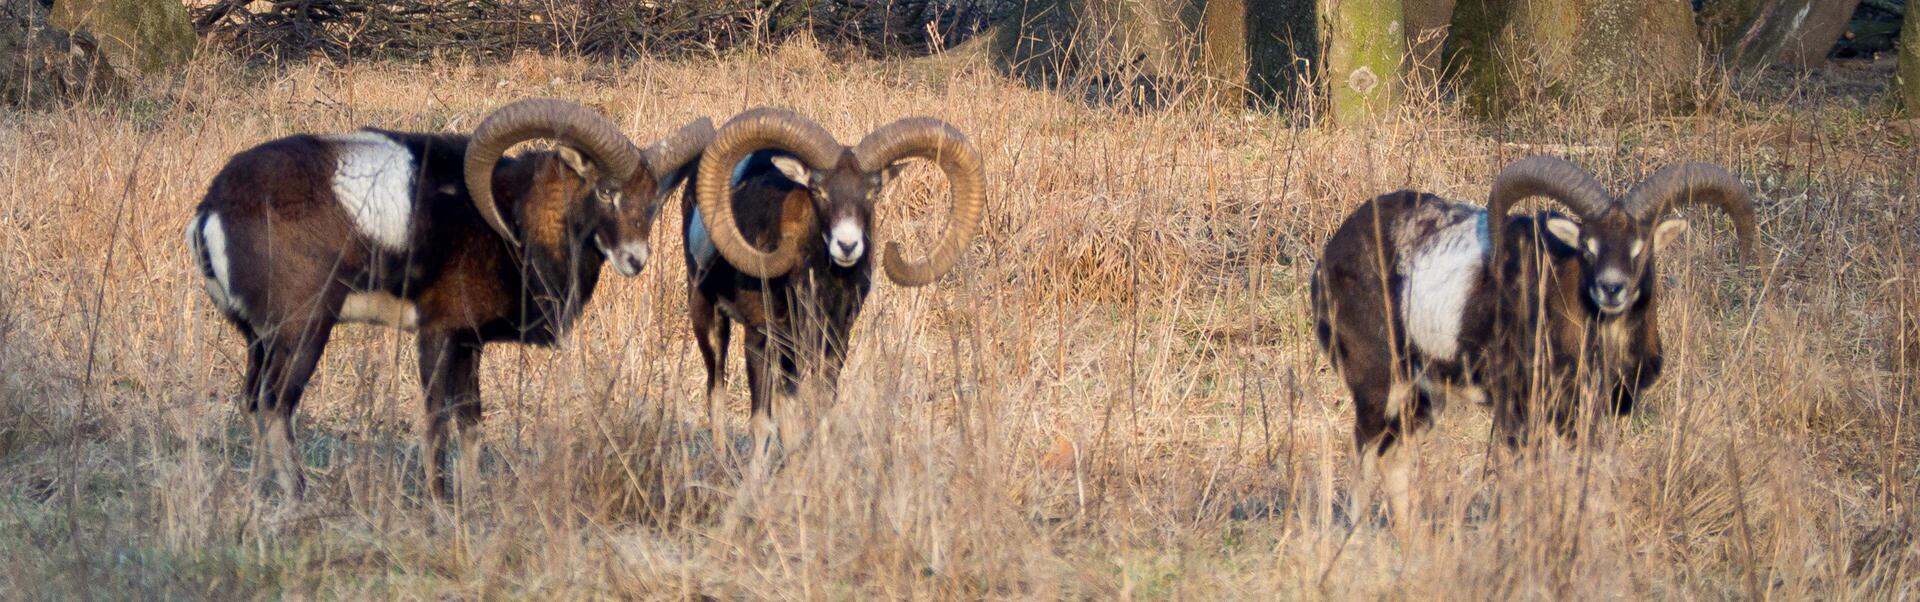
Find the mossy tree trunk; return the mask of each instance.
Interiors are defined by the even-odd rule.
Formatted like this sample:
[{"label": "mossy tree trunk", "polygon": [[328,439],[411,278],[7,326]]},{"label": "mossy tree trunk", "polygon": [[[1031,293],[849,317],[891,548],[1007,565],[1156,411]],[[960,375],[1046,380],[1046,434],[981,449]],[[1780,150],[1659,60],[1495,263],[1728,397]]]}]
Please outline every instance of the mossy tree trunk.
[{"label": "mossy tree trunk", "polygon": [[1896,85],[1899,91],[1906,114],[1911,117],[1920,117],[1920,4],[1910,0],[1905,8],[1904,23],[1898,38],[1898,69],[1896,73]]},{"label": "mossy tree trunk", "polygon": [[72,31],[86,30],[100,40],[102,49],[121,71],[160,72],[184,63],[191,58],[198,41],[191,19],[183,3],[176,0],[60,0],[53,5],[51,23]]},{"label": "mossy tree trunk", "polygon": [[1321,19],[1325,36],[1325,78],[1328,94],[1329,114],[1336,125],[1353,125],[1367,122],[1389,111],[1400,100],[1402,83],[1401,66],[1406,55],[1406,39],[1402,0],[1321,0]]}]

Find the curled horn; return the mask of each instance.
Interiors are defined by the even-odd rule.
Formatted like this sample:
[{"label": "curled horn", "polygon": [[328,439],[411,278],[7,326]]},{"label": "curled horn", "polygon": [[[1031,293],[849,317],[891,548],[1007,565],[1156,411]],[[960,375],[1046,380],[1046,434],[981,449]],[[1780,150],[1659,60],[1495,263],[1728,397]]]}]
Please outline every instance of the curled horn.
[{"label": "curled horn", "polygon": [[700,117],[677,130],[672,134],[641,151],[640,163],[644,165],[656,184],[666,182],[674,173],[701,155],[714,139],[715,131],[711,119]]},{"label": "curled horn", "polygon": [[1490,192],[1488,204],[1490,248],[1495,253],[1501,253],[1504,220],[1512,205],[1531,196],[1544,196],[1565,205],[1584,220],[1591,221],[1603,216],[1614,207],[1612,200],[1605,190],[1587,171],[1572,163],[1552,157],[1536,156],[1526,158],[1509,165],[1497,176]]},{"label": "curled horn", "polygon": [[577,104],[557,99],[537,98],[514,102],[491,113],[476,129],[465,155],[464,177],[471,199],[487,223],[512,245],[516,247],[520,244],[503,219],[495,203],[491,186],[493,168],[504,152],[515,144],[533,139],[552,138],[575,147],[611,176],[622,181],[629,179],[640,165],[641,153],[617,126],[595,112]]},{"label": "curled horn", "polygon": [[845,150],[823,127],[796,113],[782,109],[758,108],[739,114],[722,127],[708,147],[696,178],[696,193],[702,221],[718,251],[739,271],[757,278],[772,278],[786,273],[799,263],[806,233],[805,229],[783,229],[773,252],[762,251],[746,241],[734,219],[731,194],[731,175],[736,164],[752,151],[772,148],[791,152],[811,169],[821,171],[833,168]]},{"label": "curled horn", "polygon": [[1621,200],[1621,208],[1640,222],[1649,223],[1675,208],[1691,204],[1708,204],[1726,213],[1733,221],[1743,257],[1751,257],[1754,241],[1755,218],[1748,191],[1738,178],[1720,167],[1703,163],[1683,163],[1665,167],[1635,185]]},{"label": "curled horn", "polygon": [[895,161],[908,158],[921,158],[935,162],[949,181],[953,196],[953,205],[942,233],[924,260],[913,262],[904,259],[901,247],[895,240],[888,242],[883,266],[889,278],[900,285],[914,287],[926,285],[951,270],[980,224],[984,206],[984,178],[981,158],[965,136],[952,126],[938,119],[919,117],[899,120],[877,129],[865,137],[853,150],[858,169],[869,174],[879,172]]}]

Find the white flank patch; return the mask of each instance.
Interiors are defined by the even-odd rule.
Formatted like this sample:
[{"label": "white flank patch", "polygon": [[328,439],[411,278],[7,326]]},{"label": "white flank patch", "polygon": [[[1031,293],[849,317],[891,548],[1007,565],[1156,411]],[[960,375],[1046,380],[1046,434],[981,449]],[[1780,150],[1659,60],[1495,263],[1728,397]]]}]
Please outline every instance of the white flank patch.
[{"label": "white flank patch", "polygon": [[206,284],[207,292],[218,307],[238,315],[244,315],[243,308],[232,288],[230,260],[228,254],[228,242],[224,232],[223,222],[217,213],[206,213],[194,222],[198,225],[198,239],[194,246],[196,251],[203,254],[213,273],[213,278]]},{"label": "white flank patch", "polygon": [[346,209],[361,232],[377,243],[391,250],[403,250],[407,248],[413,202],[414,157],[404,146],[381,134],[363,131],[327,137],[334,144],[338,159],[333,185],[336,198]]},{"label": "white flank patch", "polygon": [[356,322],[388,326],[412,331],[418,327],[418,308],[412,303],[389,294],[381,292],[349,294],[340,311],[340,321]]},{"label": "white flank patch", "polygon": [[1487,249],[1479,234],[1479,222],[1487,218],[1484,211],[1464,213],[1468,217],[1448,225],[1421,241],[1420,247],[1404,251],[1398,270],[1405,275],[1401,311],[1409,339],[1429,358],[1452,361],[1458,352],[1458,340],[1465,306],[1486,260]]}]

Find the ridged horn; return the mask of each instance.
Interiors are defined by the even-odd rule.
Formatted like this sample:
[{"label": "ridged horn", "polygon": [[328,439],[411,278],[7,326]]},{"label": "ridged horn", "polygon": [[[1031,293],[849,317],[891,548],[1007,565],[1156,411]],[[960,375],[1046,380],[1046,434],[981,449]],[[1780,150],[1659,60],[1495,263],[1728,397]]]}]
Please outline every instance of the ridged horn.
[{"label": "ridged horn", "polygon": [[1534,155],[1512,163],[1497,176],[1490,192],[1488,204],[1491,252],[1501,253],[1505,218],[1511,207],[1520,201],[1535,196],[1543,196],[1554,200],[1570,209],[1583,220],[1592,221],[1604,215],[1614,207],[1612,200],[1602,185],[1581,167],[1561,159]]},{"label": "ridged horn", "polygon": [[706,117],[701,117],[681,127],[672,134],[641,151],[640,161],[657,183],[665,181],[674,173],[701,155],[714,139],[716,132],[711,120]]},{"label": "ridged horn", "polygon": [[1755,217],[1748,190],[1738,178],[1721,167],[1703,163],[1683,163],[1664,167],[1635,185],[1620,201],[1622,209],[1643,223],[1651,223],[1673,209],[1690,204],[1706,204],[1718,208],[1732,219],[1738,238],[1743,258],[1751,258],[1754,243]]},{"label": "ridged horn", "polygon": [[473,203],[490,226],[514,247],[520,244],[500,214],[493,197],[492,171],[504,152],[515,144],[535,139],[556,139],[579,150],[609,175],[623,181],[631,177],[641,164],[641,152],[615,124],[590,109],[568,101],[546,98],[535,98],[514,102],[489,114],[475,130],[465,155],[464,179]]},{"label": "ridged horn", "polygon": [[823,171],[833,168],[845,150],[822,126],[792,111],[772,108],[756,108],[736,116],[723,126],[707,148],[696,178],[696,192],[701,218],[716,248],[732,266],[741,272],[757,278],[772,278],[786,273],[800,262],[806,231],[797,229],[783,229],[773,252],[762,251],[744,239],[734,218],[730,180],[736,164],[751,152],[764,149],[779,149],[792,153],[813,170]]},{"label": "ridged horn", "polygon": [[921,158],[935,162],[948,179],[953,195],[953,205],[942,233],[924,260],[915,262],[904,259],[901,245],[896,241],[888,241],[883,265],[889,278],[900,285],[914,287],[926,285],[950,271],[976,231],[983,217],[985,184],[981,157],[964,135],[948,123],[934,118],[919,117],[898,120],[869,133],[853,150],[858,168],[865,173],[877,173],[896,161],[908,158]]}]

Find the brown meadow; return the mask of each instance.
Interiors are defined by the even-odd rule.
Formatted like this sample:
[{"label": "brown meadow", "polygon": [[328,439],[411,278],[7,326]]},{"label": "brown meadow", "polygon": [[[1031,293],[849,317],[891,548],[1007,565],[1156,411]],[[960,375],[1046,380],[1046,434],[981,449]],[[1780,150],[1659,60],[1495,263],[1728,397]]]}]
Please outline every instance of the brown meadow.
[{"label": "brown meadow", "polygon": [[[119,104],[0,116],[0,578],[0,590],[30,597],[1097,598],[1903,598],[1917,587],[1914,409],[1920,396],[1920,145],[1874,102],[1791,80],[1793,95],[1708,88],[1700,114],[1673,119],[1568,109],[1491,127],[1427,100],[1370,129],[1301,128],[1280,114],[1191,107],[1141,113],[1090,106],[1023,87],[967,60],[836,63],[805,43],[759,55],[613,66],[566,58],[521,58],[502,64],[305,65],[259,71],[211,57]],[[558,348],[496,347],[485,364],[486,482],[458,505],[427,502],[419,478],[420,399],[408,333],[342,326],[298,415],[311,489],[297,509],[250,489],[251,445],[233,396],[243,358],[237,337],[208,303],[180,234],[193,206],[228,155],[276,136],[360,127],[466,132],[490,109],[528,95],[578,99],[645,140],[701,114],[720,120],[762,103],[798,109],[846,140],[902,115],[933,114],[966,131],[987,159],[989,216],[970,253],[946,280],[918,290],[878,284],[860,321],[839,397],[789,405],[785,465],[769,476],[744,476],[705,434],[702,375],[686,321],[677,203],[669,203],[653,241],[660,257],[633,280],[609,275],[576,331]],[[1511,461],[1490,444],[1488,411],[1456,403],[1417,449],[1418,524],[1402,534],[1347,517],[1351,407],[1312,341],[1305,284],[1322,241],[1356,203],[1402,187],[1479,201],[1499,166],[1531,153],[1567,155],[1615,187],[1680,159],[1721,163],[1748,180],[1760,214],[1759,260],[1736,264],[1726,220],[1705,210],[1661,267],[1668,369],[1639,414],[1601,424],[1593,442],[1549,445],[1536,461]],[[918,167],[892,186],[876,238],[922,244],[942,217],[944,186],[934,169]],[[746,435],[746,388],[736,367],[725,415],[736,438]]]}]

